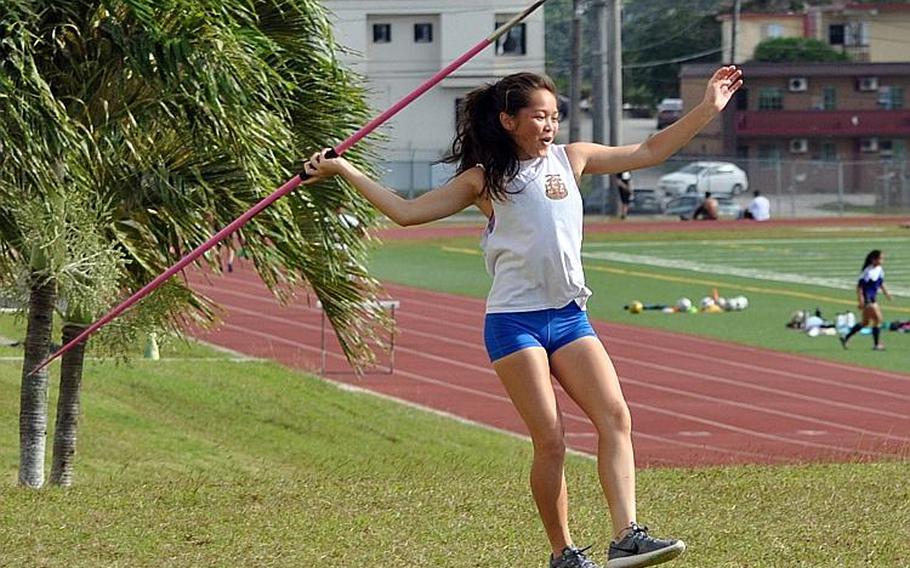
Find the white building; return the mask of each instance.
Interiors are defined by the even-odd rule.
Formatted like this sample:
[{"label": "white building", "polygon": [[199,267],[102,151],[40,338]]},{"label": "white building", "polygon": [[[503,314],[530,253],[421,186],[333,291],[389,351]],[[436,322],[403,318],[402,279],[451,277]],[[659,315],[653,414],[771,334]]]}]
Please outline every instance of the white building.
[{"label": "white building", "polygon": [[[491,34],[495,29],[528,6],[527,0],[463,0],[458,2],[422,0],[324,0],[324,6],[330,11],[337,42],[354,51],[354,55],[343,55],[342,59],[348,67],[366,77],[371,106],[376,114],[388,108],[434,74]],[[388,122],[381,130],[389,139],[382,147],[388,171],[384,182],[401,190],[426,189],[444,181],[452,171],[446,167],[430,165],[450,149],[454,133],[457,104],[469,90],[508,74],[520,71],[544,72],[545,61],[543,9],[538,9],[499,40],[416,100]]]}]

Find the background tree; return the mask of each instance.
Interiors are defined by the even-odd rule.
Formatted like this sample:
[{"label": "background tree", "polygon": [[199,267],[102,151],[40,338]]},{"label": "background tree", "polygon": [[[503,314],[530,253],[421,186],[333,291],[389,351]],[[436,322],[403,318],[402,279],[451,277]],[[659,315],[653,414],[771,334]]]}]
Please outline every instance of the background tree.
[{"label": "background tree", "polygon": [[[28,140],[42,152],[25,146],[18,161],[0,160],[0,186],[14,196],[16,191],[30,191],[29,203],[55,203],[54,190],[63,178],[70,193],[86,196],[81,202],[91,219],[72,219],[89,224],[92,247],[63,229],[63,238],[52,238],[24,222],[3,237],[10,275],[38,258],[23,242],[56,243],[59,259],[44,271],[67,282],[58,288],[65,302],[65,335],[72,336],[114,304],[111,299],[149,281],[293,175],[308,154],[343,138],[368,118],[362,94],[353,77],[338,65],[329,25],[319,4],[311,0],[262,0],[225,2],[212,0],[23,2],[16,2],[0,19],[0,35],[22,34],[25,39],[14,44],[0,41],[0,78],[5,89],[1,103],[13,108],[30,102],[23,86],[38,85],[46,106],[35,110],[45,121],[23,119],[18,131],[0,130],[0,148]],[[335,180],[288,195],[242,228],[244,248],[263,280],[283,300],[297,284],[307,283],[319,298],[346,352],[356,365],[369,361],[375,333],[377,286],[365,269],[366,243],[361,234],[350,231],[336,214],[342,206],[367,223],[371,210],[354,192]],[[208,300],[176,277],[140,306],[99,333],[103,353],[113,353],[135,344],[137,333],[156,328],[178,333],[195,320],[211,321],[214,315]],[[55,480],[64,484],[73,477],[67,461],[74,453],[82,354],[77,352],[62,366],[59,459],[55,456]],[[117,293],[90,294],[97,275],[84,264],[106,246],[111,249]],[[47,355],[50,327],[44,326],[38,343],[26,346],[24,374]],[[43,387],[45,408],[23,397],[22,415],[46,415],[46,379]],[[23,177],[25,170],[47,171],[45,162],[58,165],[61,176]],[[29,462],[43,462],[43,446],[28,445]],[[25,485],[40,486],[42,475],[36,471]],[[363,150],[347,154],[357,162],[366,160]],[[14,208],[9,219],[31,219]],[[43,437],[42,426],[36,422],[31,436]],[[219,271],[214,254],[206,262]],[[45,301],[41,321],[49,320]]]},{"label": "background tree", "polygon": [[755,49],[753,60],[759,62],[823,62],[850,61],[849,56],[816,39],[797,37],[782,37],[780,38],[770,38],[760,42]]}]

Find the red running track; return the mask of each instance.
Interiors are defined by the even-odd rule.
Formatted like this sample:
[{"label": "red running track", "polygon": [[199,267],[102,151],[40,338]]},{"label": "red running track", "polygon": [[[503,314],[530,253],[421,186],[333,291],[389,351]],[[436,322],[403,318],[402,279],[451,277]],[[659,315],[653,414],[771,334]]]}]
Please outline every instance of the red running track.
[{"label": "red running track", "polygon": [[[639,466],[686,466],[740,463],[789,463],[811,461],[869,461],[910,456],[910,374],[887,372],[679,334],[597,321],[593,323],[615,364],[632,413],[636,456]],[[387,284],[387,295],[402,302],[397,313],[396,362],[394,374],[368,374],[358,379],[349,368],[334,337],[328,338],[328,378],[523,436],[527,432],[491,368],[482,344],[483,300]],[[249,355],[273,359],[294,368],[317,372],[321,363],[320,338],[321,312],[308,304],[305,296],[284,307],[278,304],[250,268],[241,266],[233,273],[207,279],[197,274],[190,278],[195,288],[218,302],[225,310],[224,324],[217,331],[200,333],[199,338]],[[560,390],[568,443],[577,451],[595,452],[595,432],[578,407]]]}]

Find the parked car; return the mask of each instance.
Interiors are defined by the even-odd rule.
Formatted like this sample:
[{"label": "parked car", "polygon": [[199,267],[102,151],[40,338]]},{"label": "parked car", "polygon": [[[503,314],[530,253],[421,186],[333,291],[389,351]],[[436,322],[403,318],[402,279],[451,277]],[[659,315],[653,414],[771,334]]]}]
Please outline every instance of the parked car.
[{"label": "parked car", "polygon": [[657,105],[657,128],[661,129],[673,123],[682,116],[683,102],[681,98],[665,98]]},{"label": "parked car", "polygon": [[663,209],[661,197],[656,189],[643,189],[633,189],[633,193],[629,207],[629,214],[659,214],[663,212]]},{"label": "parked car", "polygon": [[749,185],[746,173],[733,163],[725,162],[700,161],[689,164],[677,171],[663,176],[659,179],[658,188],[668,196],[673,197],[685,194],[703,194],[708,191],[715,195],[722,194],[737,195],[746,191]]},{"label": "parked car", "polygon": [[[696,194],[686,194],[669,200],[664,208],[665,215],[672,215],[682,219],[691,220],[696,210],[703,200],[703,196]],[[718,203],[718,218],[738,218],[740,213],[740,207],[731,197],[715,197]]]}]

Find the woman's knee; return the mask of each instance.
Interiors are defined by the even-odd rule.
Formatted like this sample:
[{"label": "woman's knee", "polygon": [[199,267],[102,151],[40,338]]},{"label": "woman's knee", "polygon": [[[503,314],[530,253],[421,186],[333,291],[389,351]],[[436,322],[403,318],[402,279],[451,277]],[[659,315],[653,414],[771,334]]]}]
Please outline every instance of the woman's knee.
[{"label": "woman's knee", "polygon": [[627,434],[631,433],[632,426],[631,415],[628,406],[625,402],[618,402],[609,406],[595,421],[595,426],[600,434],[603,435],[616,433]]},{"label": "woman's knee", "polygon": [[561,459],[565,456],[566,450],[566,445],[564,436],[562,432],[548,434],[532,437],[535,457],[544,458],[548,460]]}]

